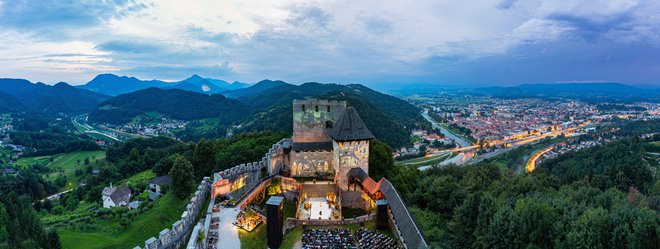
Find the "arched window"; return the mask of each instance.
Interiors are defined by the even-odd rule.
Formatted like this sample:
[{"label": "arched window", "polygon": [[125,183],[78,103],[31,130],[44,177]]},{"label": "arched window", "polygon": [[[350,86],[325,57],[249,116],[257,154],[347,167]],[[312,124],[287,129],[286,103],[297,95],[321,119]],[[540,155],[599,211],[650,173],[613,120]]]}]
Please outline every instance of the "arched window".
[{"label": "arched window", "polygon": [[328,104],[327,108],[327,112],[330,112],[330,106]]},{"label": "arched window", "polygon": [[318,105],[316,105],[315,108],[315,112],[318,112],[319,110]]},{"label": "arched window", "polygon": [[302,105],[302,111],[305,112],[305,105]]}]

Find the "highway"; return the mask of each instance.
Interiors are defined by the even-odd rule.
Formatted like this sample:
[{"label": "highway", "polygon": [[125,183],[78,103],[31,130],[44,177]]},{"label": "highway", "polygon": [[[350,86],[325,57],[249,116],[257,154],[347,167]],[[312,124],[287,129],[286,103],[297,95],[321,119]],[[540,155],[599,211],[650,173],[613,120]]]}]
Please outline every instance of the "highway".
[{"label": "highway", "polygon": [[551,150],[556,146],[554,145],[553,145],[540,150],[531,156],[528,160],[526,164],[526,168],[527,172],[531,172],[535,169],[536,165],[536,159],[537,161],[539,157]]},{"label": "highway", "polygon": [[75,127],[79,130],[85,133],[88,133],[101,135],[109,138],[116,141],[123,141],[113,134],[102,131],[95,128],[91,126],[86,123],[87,122],[83,123],[78,122],[78,118],[84,119],[83,115],[76,117],[74,117],[71,119],[74,124]]}]

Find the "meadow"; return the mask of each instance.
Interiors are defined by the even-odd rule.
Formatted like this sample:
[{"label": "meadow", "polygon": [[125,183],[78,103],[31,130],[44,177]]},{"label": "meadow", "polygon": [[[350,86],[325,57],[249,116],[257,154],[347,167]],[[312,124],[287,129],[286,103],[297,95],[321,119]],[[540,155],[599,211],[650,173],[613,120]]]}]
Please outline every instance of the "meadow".
[{"label": "meadow", "polygon": [[[45,165],[54,171],[45,175],[48,179],[53,180],[62,175],[66,177],[67,183],[62,187],[61,191],[72,189],[76,187],[84,176],[85,170],[87,165],[93,165],[98,162],[102,162],[105,158],[105,151],[81,151],[77,152],[73,152],[48,156],[41,156],[21,158],[14,163],[15,166],[19,168],[25,168],[35,164]],[[76,176],[76,170],[80,170],[84,173]],[[85,164],[85,159],[89,160],[88,164]]]},{"label": "meadow", "polygon": [[179,219],[183,210],[184,210],[188,200],[179,199],[170,192],[157,201],[154,207],[143,213],[138,215],[126,226],[121,226],[116,219],[94,219],[92,224],[94,224],[93,229],[83,231],[72,227],[66,227],[58,229],[63,248],[78,249],[102,249],[125,248],[132,248],[136,246],[144,247],[144,241],[153,236],[157,237],[159,232],[166,228],[171,228],[172,224]]}]

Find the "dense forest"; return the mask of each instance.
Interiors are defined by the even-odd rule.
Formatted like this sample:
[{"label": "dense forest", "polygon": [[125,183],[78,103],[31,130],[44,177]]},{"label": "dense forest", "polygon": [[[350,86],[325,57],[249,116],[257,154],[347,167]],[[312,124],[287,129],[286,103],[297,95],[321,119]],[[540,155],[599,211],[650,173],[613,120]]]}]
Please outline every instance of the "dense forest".
[{"label": "dense forest", "polygon": [[394,147],[408,145],[410,131],[418,126],[430,129],[430,125],[420,115],[420,110],[414,106],[398,98],[380,93],[361,85],[346,85],[311,83],[306,83],[300,86],[290,85],[282,85],[268,90],[257,95],[239,98],[242,102],[248,103],[259,111],[255,112],[242,126],[238,131],[253,131],[266,130],[288,132],[292,132],[292,100],[297,99],[303,99],[307,97],[313,97],[321,99],[340,100],[347,101],[349,106],[355,107],[360,116],[375,136]]},{"label": "dense forest", "polygon": [[102,123],[121,124],[130,122],[135,117],[150,112],[156,112],[162,114],[170,118],[182,120],[193,120],[207,118],[218,118],[222,124],[229,124],[243,118],[251,112],[249,108],[245,105],[236,100],[227,98],[221,95],[209,95],[175,89],[168,90],[164,90],[156,88],[149,88],[147,89],[121,95],[102,102],[89,116],[90,121]]},{"label": "dense forest", "polygon": [[[543,164],[533,174],[513,175],[512,170],[500,167],[492,163],[481,163],[464,167],[450,166],[443,168],[433,168],[422,172],[402,166],[392,165],[379,170],[395,184],[404,197],[430,245],[434,248],[656,248],[660,241],[660,183],[651,174],[651,165],[658,165],[651,159],[643,156],[644,150],[638,138],[615,142],[584,151],[573,157],[560,157]],[[375,168],[369,173],[378,174]]]},{"label": "dense forest", "polygon": [[95,150],[99,150],[100,148],[91,137],[83,134],[78,135],[71,132],[75,129],[70,121],[66,117],[62,118],[58,118],[38,113],[18,113],[12,114],[12,124],[15,130],[9,134],[12,143],[24,146],[29,149],[24,152],[24,156],[30,156],[49,155],[74,151]]},{"label": "dense forest", "polygon": [[[52,114],[64,113],[69,114],[76,114],[88,112],[94,109],[98,103],[110,97],[109,96],[83,89],[78,89],[72,86],[62,82],[55,85],[47,85],[43,83],[33,83],[29,81],[21,79],[12,79],[0,78],[0,92],[4,93],[13,97],[12,107],[18,107],[15,101],[19,101],[24,108],[15,109],[12,111],[23,111],[27,110]],[[6,101],[0,101],[1,103]]]},{"label": "dense forest", "polygon": [[60,248],[58,236],[54,230],[46,230],[41,222],[35,209],[31,208],[33,203],[58,190],[58,187],[51,182],[45,180],[31,170],[20,170],[18,175],[12,176],[0,175],[0,248],[11,248],[26,249],[41,248],[56,249]]}]

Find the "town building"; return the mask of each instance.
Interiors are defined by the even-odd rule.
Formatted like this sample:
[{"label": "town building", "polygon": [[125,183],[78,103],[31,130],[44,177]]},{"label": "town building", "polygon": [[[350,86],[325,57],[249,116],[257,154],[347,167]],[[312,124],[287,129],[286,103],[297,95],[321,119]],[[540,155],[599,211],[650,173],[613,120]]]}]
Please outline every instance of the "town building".
[{"label": "town building", "polygon": [[124,206],[128,205],[132,195],[130,188],[126,184],[118,188],[113,188],[111,183],[111,187],[105,187],[102,192],[102,200],[104,208],[110,208],[120,206]]}]

